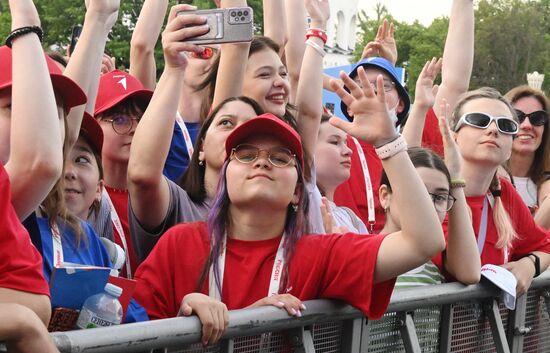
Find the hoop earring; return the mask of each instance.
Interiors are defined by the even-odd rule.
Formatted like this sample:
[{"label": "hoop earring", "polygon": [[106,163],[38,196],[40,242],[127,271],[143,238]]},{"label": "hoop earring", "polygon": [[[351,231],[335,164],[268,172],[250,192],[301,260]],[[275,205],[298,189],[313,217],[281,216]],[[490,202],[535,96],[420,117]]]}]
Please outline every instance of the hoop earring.
[{"label": "hoop earring", "polygon": [[199,160],[198,164],[200,165],[198,166],[204,166],[204,161],[203,160]]},{"label": "hoop earring", "polygon": [[292,204],[292,209],[295,214],[298,210],[298,205],[296,204]]}]

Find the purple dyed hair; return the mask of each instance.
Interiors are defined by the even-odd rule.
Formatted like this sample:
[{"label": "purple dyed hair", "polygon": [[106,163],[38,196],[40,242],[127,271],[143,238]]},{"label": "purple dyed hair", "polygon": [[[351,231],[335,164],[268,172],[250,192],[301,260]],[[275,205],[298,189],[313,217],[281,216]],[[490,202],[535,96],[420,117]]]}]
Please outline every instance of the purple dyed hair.
[{"label": "purple dyed hair", "polygon": [[[197,287],[201,289],[211,264],[213,265],[216,286],[221,294],[222,292],[222,285],[220,282],[220,278],[218,262],[222,249],[222,242],[229,226],[229,209],[230,201],[227,188],[226,172],[230,159],[227,159],[223,165],[218,186],[217,193],[207,220],[209,237],[211,244],[211,253],[203,269],[200,281]],[[288,205],[285,226],[285,237],[283,245],[283,251],[285,263],[279,291],[287,285],[289,278],[288,269],[288,265],[293,255],[297,243],[300,238],[308,229],[306,214],[307,214],[309,206],[309,200],[306,193],[305,186],[305,181],[303,171],[299,163],[295,163],[298,174],[298,178],[297,185],[301,184],[297,211],[294,211],[292,205]]]}]

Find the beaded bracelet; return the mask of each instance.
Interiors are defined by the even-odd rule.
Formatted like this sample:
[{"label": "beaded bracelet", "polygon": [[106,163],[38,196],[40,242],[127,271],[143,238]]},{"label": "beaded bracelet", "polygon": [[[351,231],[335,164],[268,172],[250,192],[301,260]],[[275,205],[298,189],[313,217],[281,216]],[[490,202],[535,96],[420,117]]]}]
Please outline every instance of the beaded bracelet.
[{"label": "beaded bracelet", "polygon": [[308,39],[311,37],[316,37],[320,38],[323,42],[325,45],[327,41],[327,35],[326,31],[319,29],[313,28],[311,28],[307,30],[306,35],[306,39]]},{"label": "beaded bracelet", "polygon": [[464,179],[452,179],[450,182],[450,187],[451,189],[456,188],[464,188],[466,185],[466,183]]},{"label": "beaded bracelet", "polygon": [[24,26],[26,27],[21,27],[14,30],[9,34],[5,41],[5,45],[10,48],[12,47],[12,44],[14,40],[21,36],[25,35],[29,33],[35,33],[38,37],[41,43],[43,39],[43,30],[38,26]]}]

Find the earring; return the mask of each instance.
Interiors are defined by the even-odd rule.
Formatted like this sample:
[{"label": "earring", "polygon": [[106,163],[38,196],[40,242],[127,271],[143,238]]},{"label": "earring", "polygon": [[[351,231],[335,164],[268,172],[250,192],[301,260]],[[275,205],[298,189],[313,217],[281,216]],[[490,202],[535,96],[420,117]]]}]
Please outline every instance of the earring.
[{"label": "earring", "polygon": [[298,205],[296,204],[292,204],[292,208],[293,212],[294,212],[296,213],[298,209]]},{"label": "earring", "polygon": [[204,166],[204,160],[199,160],[199,164],[198,162],[199,166]]}]

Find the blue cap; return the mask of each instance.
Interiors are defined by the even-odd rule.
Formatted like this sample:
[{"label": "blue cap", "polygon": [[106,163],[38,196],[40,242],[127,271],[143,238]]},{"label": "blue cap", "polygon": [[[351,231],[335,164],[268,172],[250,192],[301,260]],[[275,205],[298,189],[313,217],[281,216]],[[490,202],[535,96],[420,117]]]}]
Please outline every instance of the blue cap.
[{"label": "blue cap", "polygon": [[[349,77],[353,79],[357,74],[358,68],[362,66],[366,69],[370,67],[376,68],[381,70],[388,74],[393,81],[400,97],[404,104],[404,108],[403,111],[397,114],[399,125],[407,115],[410,108],[410,98],[399,78],[394,66],[387,60],[381,57],[372,57],[364,59],[357,63],[353,70],[349,73]],[[347,105],[341,100],[341,110],[348,120],[352,120],[347,111]]]}]

